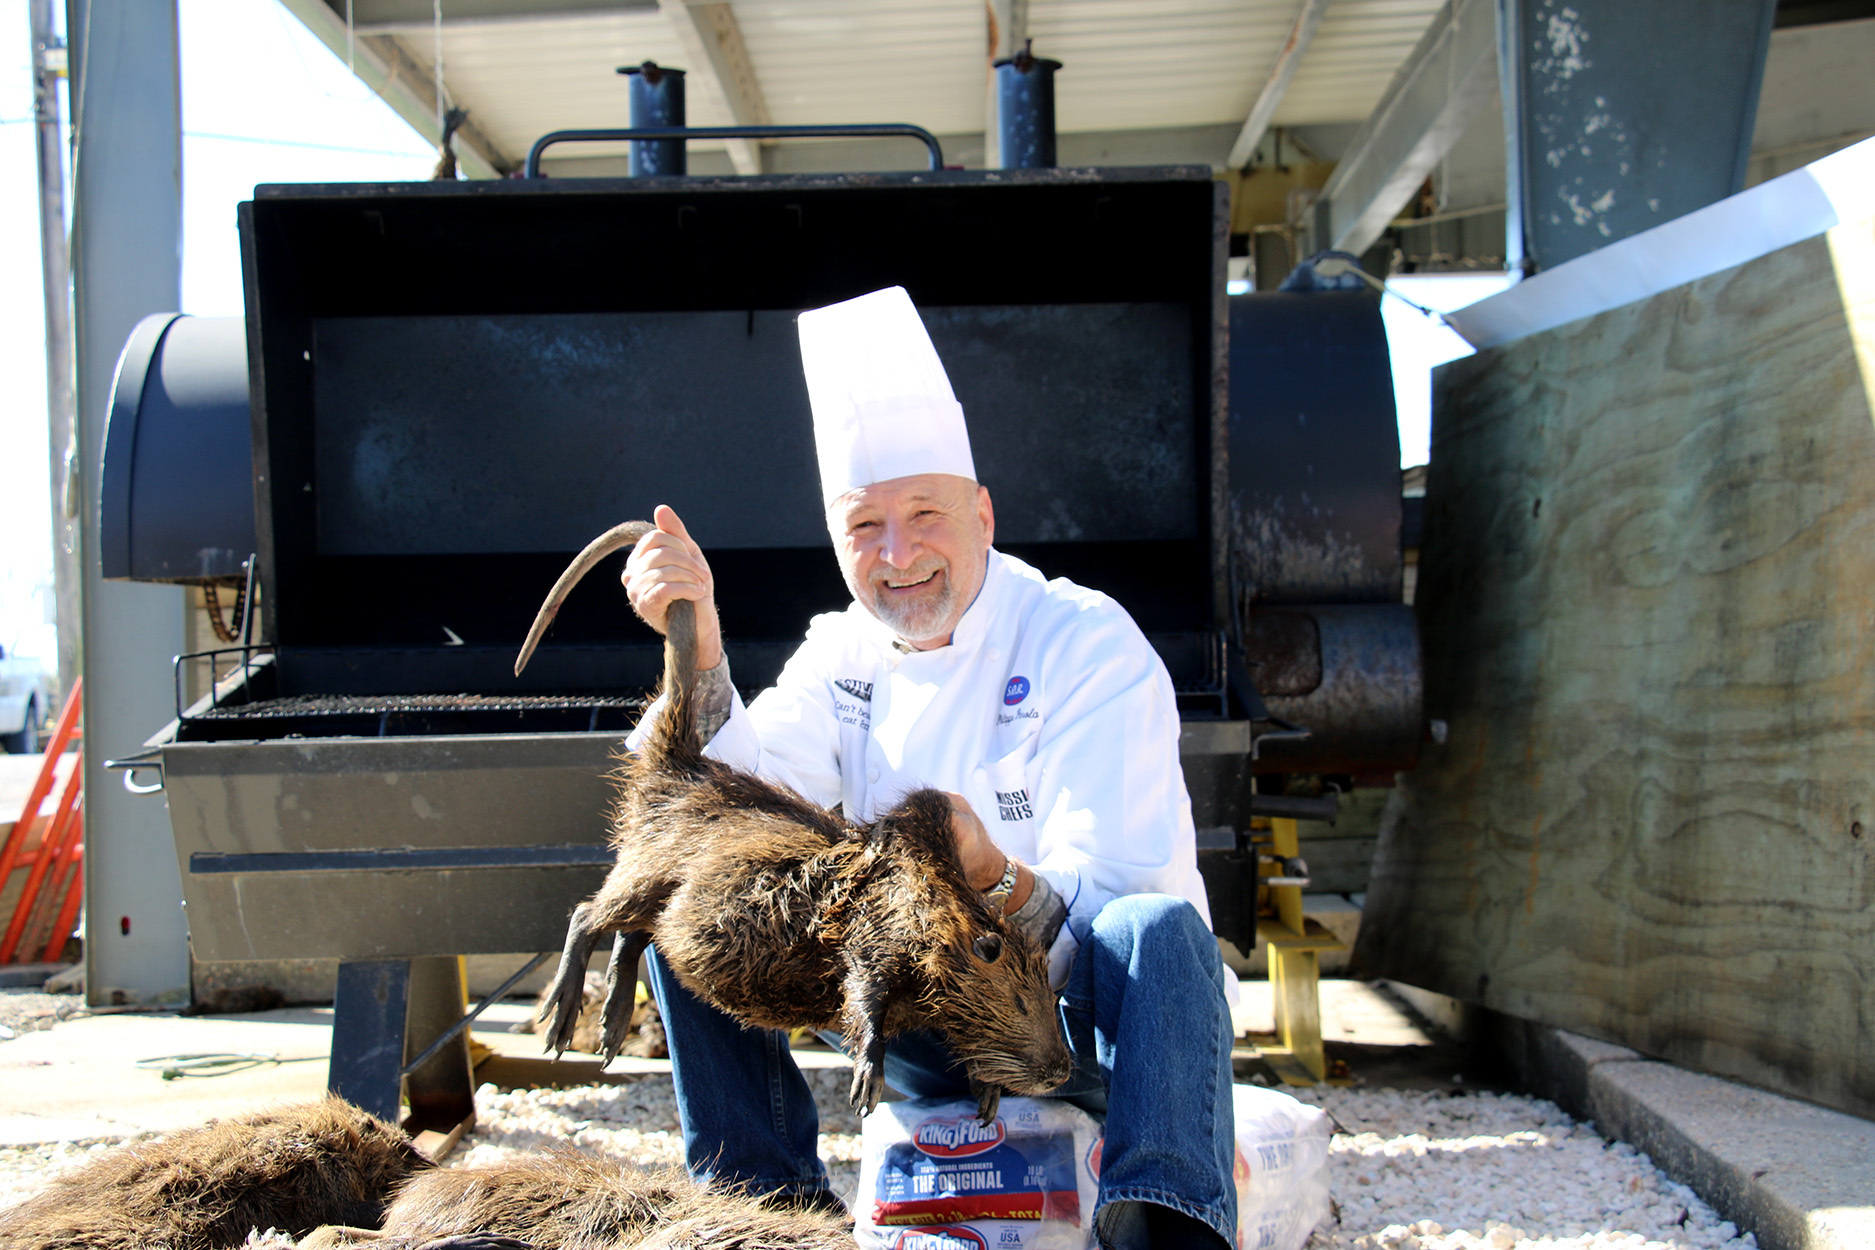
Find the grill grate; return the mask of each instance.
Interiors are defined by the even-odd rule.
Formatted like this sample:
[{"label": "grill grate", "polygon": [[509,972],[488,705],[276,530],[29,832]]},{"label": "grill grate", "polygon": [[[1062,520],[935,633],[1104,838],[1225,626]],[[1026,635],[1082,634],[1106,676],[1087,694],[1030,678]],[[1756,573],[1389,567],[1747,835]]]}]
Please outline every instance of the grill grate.
[{"label": "grill grate", "polygon": [[196,712],[189,720],[256,720],[310,717],[403,715],[448,713],[618,710],[640,713],[648,701],[638,696],[577,695],[510,695],[436,694],[349,696],[311,694],[257,700],[246,703],[215,706]]}]

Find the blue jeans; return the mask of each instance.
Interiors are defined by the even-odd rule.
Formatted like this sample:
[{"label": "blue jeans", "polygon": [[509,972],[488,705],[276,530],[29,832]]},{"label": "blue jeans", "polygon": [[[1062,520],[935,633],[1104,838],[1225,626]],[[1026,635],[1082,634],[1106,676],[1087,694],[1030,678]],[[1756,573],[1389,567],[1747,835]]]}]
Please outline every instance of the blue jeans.
[{"label": "blue jeans", "polygon": [[[1230,1051],[1232,1034],[1215,939],[1191,904],[1171,895],[1133,895],[1116,899],[1095,916],[1062,990],[1059,1014],[1077,1071],[1056,1094],[1106,1121],[1095,1223],[1104,1247],[1138,1250],[1176,1240],[1214,1249],[1206,1228],[1234,1246],[1236,1224]],[[653,949],[647,965],[669,1039],[688,1168],[692,1175],[743,1184],[753,1191],[808,1195],[828,1188],[817,1145],[818,1112],[782,1033],[746,1028],[691,995],[669,973]],[[968,1076],[936,1034],[916,1033],[893,1038],[887,1049],[886,1076],[890,1086],[911,1097],[965,1097]],[[1203,1224],[1184,1237],[1165,1235],[1168,1222],[1157,1208],[1169,1208]]]}]

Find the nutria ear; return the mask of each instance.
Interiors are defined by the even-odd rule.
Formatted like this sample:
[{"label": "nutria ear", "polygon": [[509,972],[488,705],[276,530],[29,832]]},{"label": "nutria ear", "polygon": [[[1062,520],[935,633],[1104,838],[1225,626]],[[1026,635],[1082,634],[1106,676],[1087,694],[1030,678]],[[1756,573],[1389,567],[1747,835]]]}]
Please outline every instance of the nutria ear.
[{"label": "nutria ear", "polygon": [[1003,942],[1001,936],[992,932],[979,936],[973,943],[974,952],[986,962],[995,962],[1000,956],[1003,950]]}]

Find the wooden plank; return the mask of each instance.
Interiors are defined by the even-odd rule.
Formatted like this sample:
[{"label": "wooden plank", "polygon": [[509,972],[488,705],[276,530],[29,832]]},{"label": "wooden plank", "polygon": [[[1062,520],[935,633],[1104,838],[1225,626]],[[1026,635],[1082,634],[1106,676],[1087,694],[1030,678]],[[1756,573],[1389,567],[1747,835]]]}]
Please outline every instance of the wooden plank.
[{"label": "wooden plank", "polygon": [[1650,299],[1455,362],[1438,372],[1418,602],[1425,642],[1426,716],[1447,721],[1450,738],[1407,776],[1381,835],[1357,954],[1378,974],[1868,1116],[1875,1115],[1875,1031],[1865,1024],[1875,988],[1875,488],[1875,221],[1861,221]]}]

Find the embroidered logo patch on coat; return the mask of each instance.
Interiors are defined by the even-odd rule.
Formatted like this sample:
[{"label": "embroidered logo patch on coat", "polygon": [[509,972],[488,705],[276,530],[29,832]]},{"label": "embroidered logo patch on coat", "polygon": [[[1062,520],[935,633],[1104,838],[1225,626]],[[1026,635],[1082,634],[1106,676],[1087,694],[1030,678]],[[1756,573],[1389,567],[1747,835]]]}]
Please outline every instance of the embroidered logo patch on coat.
[{"label": "embroidered logo patch on coat", "polygon": [[1014,706],[1020,704],[1029,695],[1031,688],[1029,680],[1022,676],[1013,676],[1006,684],[1003,701],[1006,706]]}]

